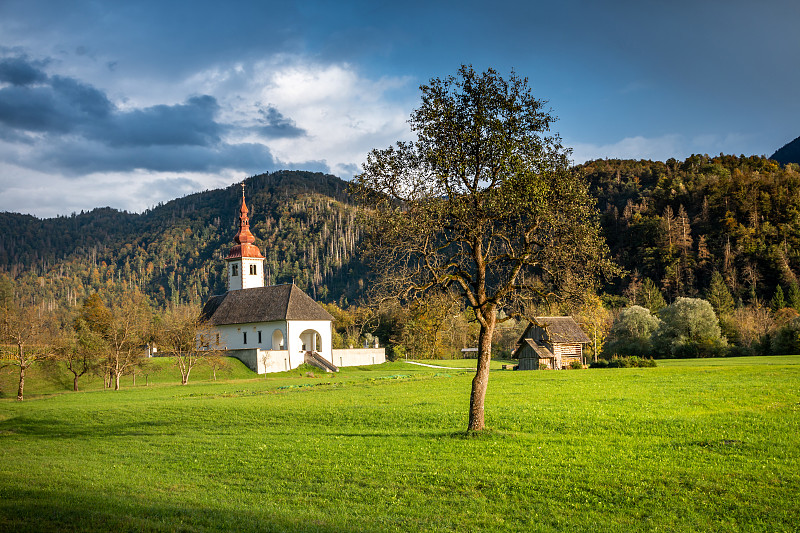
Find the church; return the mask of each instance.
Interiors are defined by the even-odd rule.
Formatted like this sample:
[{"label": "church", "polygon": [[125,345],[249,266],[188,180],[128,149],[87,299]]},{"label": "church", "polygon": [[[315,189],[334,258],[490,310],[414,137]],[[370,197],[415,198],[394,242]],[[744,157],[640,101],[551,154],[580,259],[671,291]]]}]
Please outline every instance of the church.
[{"label": "church", "polygon": [[329,372],[335,372],[342,366],[378,364],[385,362],[385,350],[381,348],[334,350],[332,346],[332,315],[294,284],[264,286],[264,259],[249,228],[249,217],[242,183],[242,200],[239,212],[238,230],[226,261],[228,292],[210,297],[201,312],[201,321],[208,327],[201,344],[238,359],[259,374],[290,370],[307,363]]}]

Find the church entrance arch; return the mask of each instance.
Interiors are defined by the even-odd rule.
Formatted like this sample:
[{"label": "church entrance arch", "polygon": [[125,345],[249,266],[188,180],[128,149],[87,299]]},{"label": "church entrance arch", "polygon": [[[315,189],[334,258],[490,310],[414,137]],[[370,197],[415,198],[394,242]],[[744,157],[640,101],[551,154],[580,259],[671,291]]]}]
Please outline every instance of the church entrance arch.
[{"label": "church entrance arch", "polygon": [[302,351],[306,352],[308,351],[317,352],[322,350],[322,344],[321,335],[315,330],[311,329],[307,329],[300,334],[300,338],[302,347]]},{"label": "church entrance arch", "polygon": [[272,343],[271,350],[281,350],[285,349],[285,344],[283,332],[279,329],[276,329],[272,335]]}]

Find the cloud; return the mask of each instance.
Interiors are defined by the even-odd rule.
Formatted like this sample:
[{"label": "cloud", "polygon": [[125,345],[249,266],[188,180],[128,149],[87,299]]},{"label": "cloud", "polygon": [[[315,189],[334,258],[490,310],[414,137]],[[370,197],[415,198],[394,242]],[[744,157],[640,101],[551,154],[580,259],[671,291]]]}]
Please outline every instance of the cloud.
[{"label": "cloud", "polygon": [[642,136],[626,137],[615,143],[601,145],[588,143],[573,143],[573,161],[578,164],[590,160],[607,158],[612,159],[641,159],[665,161],[670,158],[681,160],[686,158],[693,154],[706,154],[713,155],[721,153],[731,154],[748,153],[748,148],[758,141],[756,135],[735,133],[717,134],[711,133],[690,137],[683,135],[671,134],[655,137],[646,137]]},{"label": "cloud", "polygon": [[189,98],[186,103],[171,106],[161,105],[117,113],[107,121],[100,121],[94,124],[87,138],[105,142],[109,146],[117,147],[138,146],[213,146],[219,143],[224,126],[215,121],[215,116],[220,106],[213,96],[205,95]]},{"label": "cloud", "polygon": [[70,132],[81,126],[99,120],[104,120],[113,112],[114,106],[102,92],[91,86],[69,77],[55,76],[50,77],[22,57],[3,59],[8,67],[5,72],[5,79],[13,84],[0,89],[0,123],[13,129],[30,132],[44,132],[63,133]]},{"label": "cloud", "polygon": [[242,179],[243,174],[226,171],[215,173],[155,173],[151,171],[136,170],[117,173],[113,172],[68,178],[50,173],[15,167],[0,161],[0,187],[2,191],[3,209],[13,206],[13,212],[28,213],[41,217],[51,217],[56,215],[90,210],[96,207],[105,206],[136,212],[199,190],[223,187]]},{"label": "cloud", "polygon": [[672,157],[679,158],[686,150],[686,141],[682,136],[672,134],[651,138],[637,136],[625,138],[615,143],[602,145],[587,143],[572,143],[573,159],[577,165],[590,160],[607,158],[612,159],[636,159],[665,160]]},{"label": "cloud", "polygon": [[259,108],[259,113],[263,118],[263,126],[260,126],[257,130],[259,134],[269,139],[274,138],[296,138],[306,135],[306,131],[297,127],[294,121],[283,116],[275,107],[270,105],[266,110]]},{"label": "cloud", "polygon": [[132,145],[109,148],[93,141],[68,139],[56,142],[40,147],[37,151],[38,164],[29,164],[25,166],[42,170],[49,168],[59,168],[64,175],[76,177],[93,173],[116,172],[143,170],[158,172],[216,172],[225,169],[231,169],[251,173],[277,170],[276,162],[268,147],[260,144],[246,143],[230,144],[222,143],[211,146],[185,145]]},{"label": "cloud", "polygon": [[45,73],[36,65],[30,62],[25,57],[9,57],[0,59],[0,82],[9,83],[16,86],[24,86],[45,81],[47,77]]},{"label": "cloud", "polygon": [[[224,185],[221,176],[236,182],[249,175],[283,169],[299,169],[333,173],[345,178],[356,174],[369,149],[387,146],[410,134],[406,121],[411,104],[396,97],[407,89],[410,79],[385,77],[369,80],[347,64],[320,64],[295,55],[217,65],[171,86],[164,94],[149,85],[141,91],[130,86],[112,93],[86,80],[52,71],[64,65],[52,59],[30,60],[24,50],[0,50],[11,55],[3,60],[5,85],[0,82],[0,162],[9,172],[0,187],[0,209],[27,210],[43,216],[106,205],[137,211],[200,187]],[[42,195],[43,201],[31,203],[27,198]],[[26,183],[27,176],[35,176],[36,183]]]},{"label": "cloud", "polygon": [[[215,97],[209,95],[191,96],[183,103],[172,105],[164,104],[120,110],[101,90],[73,78],[58,75],[48,76],[23,56],[3,59],[5,79],[17,82],[0,89],[0,124],[4,126],[2,139],[9,143],[4,150],[6,159],[20,166],[38,170],[55,169],[66,176],[140,169],[159,172],[205,172],[229,169],[251,172],[276,170],[276,162],[267,145],[251,142],[227,142],[222,138],[231,127],[216,120],[220,107]],[[282,129],[292,135],[293,122],[275,110],[268,117],[273,128]]]}]

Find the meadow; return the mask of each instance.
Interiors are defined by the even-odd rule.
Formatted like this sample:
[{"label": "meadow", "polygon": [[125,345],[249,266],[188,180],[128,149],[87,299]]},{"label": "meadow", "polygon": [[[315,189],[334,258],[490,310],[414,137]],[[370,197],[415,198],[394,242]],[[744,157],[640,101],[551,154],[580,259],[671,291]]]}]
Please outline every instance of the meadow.
[{"label": "meadow", "polygon": [[[486,407],[487,432],[465,435],[472,371],[422,367],[399,362],[345,370],[335,375],[304,370],[257,377],[239,365],[214,383],[206,368],[196,373],[188,386],[180,386],[176,371],[168,367],[133,386],[128,378],[121,391],[102,391],[102,381],[86,381],[87,392],[64,392],[57,378],[31,375],[26,402],[15,402],[14,376],[0,375],[0,529],[4,531],[580,531],[797,531],[800,521],[800,356],[660,361],[658,368],[515,372],[500,370],[500,362],[493,362]],[[458,361],[458,366],[474,366],[474,361]]]}]

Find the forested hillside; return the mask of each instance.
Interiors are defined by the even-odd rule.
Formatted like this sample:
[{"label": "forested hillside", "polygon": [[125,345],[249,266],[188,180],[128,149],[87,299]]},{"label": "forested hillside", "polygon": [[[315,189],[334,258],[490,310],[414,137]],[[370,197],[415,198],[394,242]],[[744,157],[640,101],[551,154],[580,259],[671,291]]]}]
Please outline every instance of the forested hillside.
[{"label": "forested hillside", "polygon": [[[612,255],[630,273],[605,289],[612,296],[632,298],[647,277],[661,289],[668,302],[679,296],[706,296],[714,271],[720,272],[735,299],[743,304],[769,301],[780,284],[785,291],[796,284],[800,267],[800,166],[793,164],[781,165],[762,157],[694,156],[682,161],[597,160],[575,168],[585,174],[601,214],[601,219]],[[102,287],[138,286],[158,303],[203,301],[208,295],[224,292],[223,259],[232,244],[241,192],[237,184],[224,189],[202,192],[171,201],[139,215],[103,208],[66,217],[42,220],[26,215],[0,213],[0,267],[40,301],[79,303],[87,294]],[[366,269],[358,259],[357,246],[360,237],[355,207],[348,202],[347,183],[333,176],[307,172],[285,171],[251,177],[245,183],[255,241],[267,257],[266,268],[269,283],[294,282],[320,301],[344,303],[355,301],[363,294]]]},{"label": "forested hillside", "polygon": [[589,162],[580,168],[590,181],[592,194],[597,198],[608,243],[614,257],[631,275],[612,288],[611,292],[630,296],[645,277],[661,287],[668,301],[680,296],[704,295],[710,285],[712,274],[718,271],[737,300],[746,304],[770,300],[778,285],[795,286],[800,268],[800,174],[798,164],[788,164],[783,168],[774,161],[759,157],[709,156],[693,156],[682,162],[671,160],[666,162],[611,160]]},{"label": "forested hillside", "polygon": [[[241,189],[237,184],[224,189],[202,192],[174,200],[141,214],[131,214],[105,208],[66,217],[42,220],[26,215],[0,213],[0,271],[6,271],[40,301],[78,303],[89,293],[103,287],[138,286],[161,306],[169,302],[196,302],[225,290],[224,261],[235,233]],[[353,257],[360,234],[355,224],[355,210],[348,202],[347,183],[333,176],[316,173],[284,171],[252,177],[246,180],[246,193],[251,215],[251,228],[266,259],[265,271],[270,283],[293,282],[322,301],[336,301],[355,297],[362,287],[359,283],[364,269]]]}]

